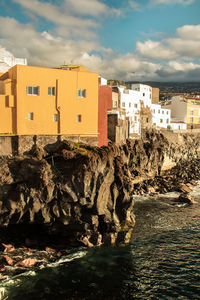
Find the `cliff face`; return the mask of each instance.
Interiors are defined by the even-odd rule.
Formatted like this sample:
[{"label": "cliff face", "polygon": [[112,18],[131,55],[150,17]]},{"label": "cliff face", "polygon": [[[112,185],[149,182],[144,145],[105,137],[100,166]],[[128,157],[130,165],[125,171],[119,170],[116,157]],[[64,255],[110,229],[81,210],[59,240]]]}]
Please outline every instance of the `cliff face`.
[{"label": "cliff face", "polygon": [[44,240],[48,238],[54,240],[59,239],[58,243],[64,243],[69,246],[84,244],[88,246],[96,245],[102,243],[128,242],[135,222],[133,211],[133,201],[131,194],[137,192],[141,182],[148,179],[159,175],[162,169],[163,163],[168,160],[174,164],[181,160],[184,151],[184,158],[198,157],[200,141],[198,137],[181,137],[183,149],[169,138],[155,132],[150,132],[145,135],[143,140],[134,140],[118,147],[113,144],[100,148],[70,143],[65,141],[60,142],[45,150],[35,146],[29,155],[23,157],[1,158],[0,185],[0,224],[1,228],[9,227],[16,224],[21,224],[20,235],[22,240],[31,239],[27,228],[32,225],[31,234],[37,240],[41,234]]}]

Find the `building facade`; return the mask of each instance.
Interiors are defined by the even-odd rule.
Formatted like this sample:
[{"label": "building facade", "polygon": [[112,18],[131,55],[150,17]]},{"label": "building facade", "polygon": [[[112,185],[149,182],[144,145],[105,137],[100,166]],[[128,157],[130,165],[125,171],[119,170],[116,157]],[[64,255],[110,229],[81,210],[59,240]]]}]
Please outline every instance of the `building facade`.
[{"label": "building facade", "polygon": [[166,108],[162,108],[161,105],[157,104],[153,104],[151,105],[152,115],[152,122],[154,126],[165,128],[170,128],[171,124],[171,110]]},{"label": "building facade", "polygon": [[187,124],[187,129],[191,129],[200,128],[200,103],[194,99],[189,99],[185,98],[182,96],[174,96],[176,97],[172,97],[171,101],[164,106],[165,107],[171,109],[171,117],[177,122],[179,122]]},{"label": "building facade", "polygon": [[98,139],[98,95],[99,89],[98,78],[98,74],[89,72],[86,68],[79,67],[68,69],[57,69],[17,65],[10,69],[0,77],[0,107],[1,111],[0,126],[0,135],[60,135],[89,137]]},{"label": "building facade", "polygon": [[104,85],[99,85],[99,90],[98,109],[98,146],[100,147],[103,145],[108,145],[108,114],[107,116],[108,111],[112,109],[112,87],[108,85],[106,85],[102,84]]}]

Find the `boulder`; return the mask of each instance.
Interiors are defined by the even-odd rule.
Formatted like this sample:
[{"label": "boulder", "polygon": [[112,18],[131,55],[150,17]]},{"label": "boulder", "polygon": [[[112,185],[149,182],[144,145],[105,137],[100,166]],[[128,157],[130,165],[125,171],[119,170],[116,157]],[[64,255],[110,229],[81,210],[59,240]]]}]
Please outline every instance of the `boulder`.
[{"label": "boulder", "polygon": [[194,198],[188,193],[181,193],[179,196],[177,201],[181,203],[194,204],[195,202]]}]

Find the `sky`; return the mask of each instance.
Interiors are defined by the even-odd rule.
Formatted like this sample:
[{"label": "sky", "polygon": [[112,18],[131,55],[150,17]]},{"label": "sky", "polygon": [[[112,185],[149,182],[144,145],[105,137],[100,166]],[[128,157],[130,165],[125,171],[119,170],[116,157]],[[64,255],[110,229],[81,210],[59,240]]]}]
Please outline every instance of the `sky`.
[{"label": "sky", "polygon": [[96,72],[107,79],[117,79],[125,81],[200,81],[200,0],[0,0],[0,49],[4,48],[18,58],[27,58],[29,65],[52,67],[56,67],[63,64],[81,64],[87,67],[89,71]]}]

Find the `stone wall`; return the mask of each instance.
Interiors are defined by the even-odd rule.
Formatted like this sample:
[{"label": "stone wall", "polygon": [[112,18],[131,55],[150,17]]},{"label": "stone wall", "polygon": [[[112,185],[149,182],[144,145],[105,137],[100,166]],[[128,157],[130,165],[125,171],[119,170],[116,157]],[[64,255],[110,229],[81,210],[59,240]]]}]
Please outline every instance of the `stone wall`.
[{"label": "stone wall", "polygon": [[71,141],[75,143],[84,143],[88,144],[92,146],[97,146],[98,142],[98,137],[78,136],[54,135],[21,135],[19,136],[0,136],[0,156],[21,155],[25,154],[30,151],[33,146],[36,145],[40,147],[45,147],[47,148],[58,141],[61,141],[66,140]]}]

